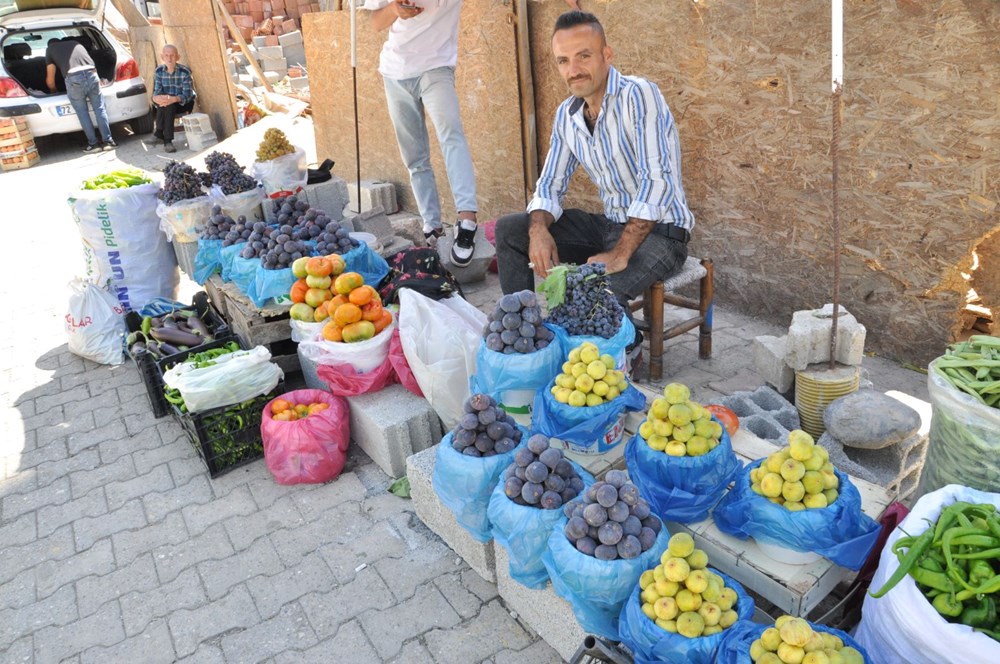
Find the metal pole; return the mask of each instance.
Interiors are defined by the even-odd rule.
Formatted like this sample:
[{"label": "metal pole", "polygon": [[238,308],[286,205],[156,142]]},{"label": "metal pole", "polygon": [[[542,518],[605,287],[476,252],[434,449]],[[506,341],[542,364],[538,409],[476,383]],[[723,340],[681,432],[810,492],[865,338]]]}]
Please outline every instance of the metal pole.
[{"label": "metal pole", "polygon": [[356,70],[357,68],[357,42],[356,31],[357,11],[354,5],[355,0],[351,0],[350,4],[351,16],[350,22],[351,40],[351,55],[354,121],[356,165],[357,201],[358,208],[357,212],[361,213],[361,189],[360,166],[360,143],[358,109],[357,82]]},{"label": "metal pole", "polygon": [[835,369],[839,312],[840,286],[840,263],[841,245],[839,215],[839,148],[842,119],[843,55],[843,0],[832,0],[832,12],[831,36],[832,48],[832,131],[831,150],[833,247],[832,245],[833,272],[832,314],[829,359],[829,366],[831,370]]}]

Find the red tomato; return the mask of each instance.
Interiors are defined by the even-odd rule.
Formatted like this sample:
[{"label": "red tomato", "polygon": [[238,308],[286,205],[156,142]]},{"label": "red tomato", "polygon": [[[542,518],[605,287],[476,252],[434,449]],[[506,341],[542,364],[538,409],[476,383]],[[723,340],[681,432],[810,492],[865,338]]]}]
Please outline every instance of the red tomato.
[{"label": "red tomato", "polygon": [[714,404],[704,407],[718,419],[726,429],[730,436],[734,435],[739,427],[739,417],[730,409],[721,405]]}]

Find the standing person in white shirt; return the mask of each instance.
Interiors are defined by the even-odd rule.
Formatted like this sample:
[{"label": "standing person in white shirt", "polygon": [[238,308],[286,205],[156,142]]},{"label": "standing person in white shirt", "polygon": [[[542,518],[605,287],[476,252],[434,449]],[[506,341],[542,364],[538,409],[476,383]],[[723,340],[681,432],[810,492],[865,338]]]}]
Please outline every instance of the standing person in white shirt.
[{"label": "standing person in white shirt", "polygon": [[[450,258],[453,265],[463,267],[471,263],[477,228],[477,204],[474,168],[461,121],[455,84],[455,67],[457,62],[458,28],[463,0],[365,0],[364,8],[370,11],[370,22],[377,32],[389,28],[389,36],[381,52],[379,70],[383,77],[388,108],[403,161],[409,171],[412,189],[423,221],[425,238],[436,238],[443,235],[439,194],[431,164],[425,110],[433,124],[441,147],[458,217]],[[578,0],[564,0],[573,8]]]}]

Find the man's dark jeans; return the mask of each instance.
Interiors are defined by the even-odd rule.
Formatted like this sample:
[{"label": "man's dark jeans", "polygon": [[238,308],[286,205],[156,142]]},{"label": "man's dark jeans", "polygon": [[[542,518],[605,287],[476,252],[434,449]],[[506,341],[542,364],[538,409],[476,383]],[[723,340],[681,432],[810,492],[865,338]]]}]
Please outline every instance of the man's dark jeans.
[{"label": "man's dark jeans", "polygon": [[[653,282],[664,279],[680,270],[687,257],[687,244],[667,237],[665,224],[657,224],[632,256],[625,270],[609,276],[611,289],[622,304],[641,295]],[[593,255],[612,249],[620,237],[624,226],[613,222],[602,215],[595,215],[576,209],[567,209],[549,229],[556,243],[560,263],[583,264]],[[526,212],[502,216],[496,224],[496,244],[498,265],[502,292],[506,294],[523,290],[534,290],[534,273],[529,266],[528,247],[529,216]]]},{"label": "man's dark jeans", "polygon": [[174,135],[174,124],[176,116],[192,112],[194,101],[193,99],[185,104],[179,102],[171,104],[167,106],[155,106],[156,113],[154,133],[155,137],[163,139],[166,142],[172,142]]}]

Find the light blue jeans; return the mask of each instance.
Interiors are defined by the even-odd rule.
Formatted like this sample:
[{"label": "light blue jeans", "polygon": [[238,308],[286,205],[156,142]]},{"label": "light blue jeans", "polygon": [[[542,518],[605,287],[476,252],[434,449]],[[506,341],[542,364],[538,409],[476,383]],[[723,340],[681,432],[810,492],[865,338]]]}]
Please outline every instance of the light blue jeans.
[{"label": "light blue jeans", "polygon": [[91,119],[88,104],[93,107],[102,140],[106,143],[111,142],[111,134],[108,115],[100,87],[100,82],[96,73],[92,70],[73,73],[65,78],[67,96],[79,120],[88,142],[91,146],[96,144],[95,128]]},{"label": "light blue jeans", "polygon": [[448,178],[457,211],[477,212],[475,175],[472,160],[461,122],[455,84],[454,67],[443,67],[430,70],[417,77],[399,80],[383,78],[390,117],[393,124],[402,159],[410,174],[411,186],[423,221],[424,231],[441,228],[440,198],[431,164],[429,138],[425,117],[425,109],[433,124],[443,153]]}]

